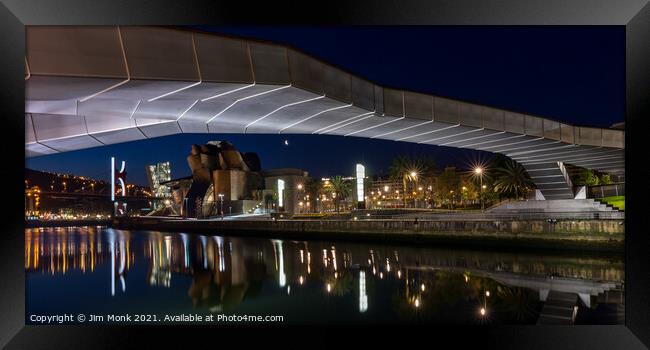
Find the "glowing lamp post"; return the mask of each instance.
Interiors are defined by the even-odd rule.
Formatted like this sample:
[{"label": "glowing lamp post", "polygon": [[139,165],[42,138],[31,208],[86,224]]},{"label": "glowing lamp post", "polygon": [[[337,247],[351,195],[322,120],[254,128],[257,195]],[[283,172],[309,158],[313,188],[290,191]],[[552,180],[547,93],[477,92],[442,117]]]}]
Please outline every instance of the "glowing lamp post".
[{"label": "glowing lamp post", "polygon": [[222,193],[218,194],[218,195],[220,199],[220,209],[221,215],[222,221],[224,216],[223,207],[223,202],[224,194],[220,194]]},{"label": "glowing lamp post", "polygon": [[485,187],[484,188],[482,180],[483,178],[483,169],[480,167],[476,167],[474,170],[475,174],[479,175],[480,183],[479,199],[481,204],[481,208],[482,210],[484,209],[484,205],[483,196],[482,194]]}]

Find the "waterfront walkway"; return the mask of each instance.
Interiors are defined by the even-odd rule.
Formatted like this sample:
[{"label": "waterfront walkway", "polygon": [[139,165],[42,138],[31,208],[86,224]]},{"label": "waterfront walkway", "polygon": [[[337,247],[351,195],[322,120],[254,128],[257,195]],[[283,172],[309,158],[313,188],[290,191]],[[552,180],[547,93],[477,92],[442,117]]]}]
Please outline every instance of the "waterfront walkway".
[{"label": "waterfront walkway", "polygon": [[585,249],[615,251],[620,253],[624,248],[624,222],[617,220],[580,220],[576,219],[552,221],[546,220],[495,220],[491,219],[477,220],[411,220],[355,219],[323,220],[271,219],[243,220],[214,218],[210,219],[192,219],[140,217],[136,218],[118,218],[111,223],[114,228],[188,232],[221,235],[226,234],[272,238],[366,240],[386,242],[419,243],[440,243],[485,246],[545,248],[554,249]]}]

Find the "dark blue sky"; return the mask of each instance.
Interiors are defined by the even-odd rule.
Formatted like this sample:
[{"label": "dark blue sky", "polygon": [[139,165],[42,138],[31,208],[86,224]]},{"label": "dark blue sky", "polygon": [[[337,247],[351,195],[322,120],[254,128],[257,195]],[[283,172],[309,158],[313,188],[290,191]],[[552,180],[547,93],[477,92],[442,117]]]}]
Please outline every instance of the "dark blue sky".
[{"label": "dark blue sky", "polygon": [[[624,27],[337,27],[202,27],[196,29],[288,44],[325,61],[382,85],[454,98],[555,119],[575,124],[605,127],[624,120],[625,92],[625,44]],[[230,140],[239,150],[258,152],[264,168],[283,167],[301,167],[316,176],[351,174],[356,161],[364,161],[373,173],[382,173],[386,171],[392,157],[399,154],[430,154],[441,165],[450,164],[463,165],[482,156],[474,153],[447,148],[386,141],[327,136],[275,135],[179,135],[29,159],[25,161],[30,168],[71,173],[107,179],[109,158],[112,154],[127,161],[130,181],[146,185],[144,165],[166,160],[172,161],[172,173],[174,177],[190,175],[185,159],[191,144],[221,139]],[[282,141],[289,138],[289,147],[283,146]]]}]

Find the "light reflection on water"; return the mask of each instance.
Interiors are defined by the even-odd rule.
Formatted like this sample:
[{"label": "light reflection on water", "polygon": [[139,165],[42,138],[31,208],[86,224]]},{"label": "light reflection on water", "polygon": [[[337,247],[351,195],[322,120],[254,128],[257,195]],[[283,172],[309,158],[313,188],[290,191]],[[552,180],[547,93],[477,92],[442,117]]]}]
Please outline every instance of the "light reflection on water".
[{"label": "light reflection on water", "polygon": [[[475,251],[462,249],[364,244],[344,242],[290,241],[143,231],[126,231],[95,227],[43,228],[25,230],[26,305],[28,314],[76,312],[117,313],[215,313],[283,315],[288,323],[325,323],[422,322],[464,324],[483,323],[534,324],[543,305],[540,300],[544,287],[559,279],[576,286],[610,283],[611,288],[621,289],[624,273],[623,257]],[[591,308],[581,308],[585,314],[596,315],[585,319],[593,323],[621,322],[595,311],[609,294],[593,292]]]}]

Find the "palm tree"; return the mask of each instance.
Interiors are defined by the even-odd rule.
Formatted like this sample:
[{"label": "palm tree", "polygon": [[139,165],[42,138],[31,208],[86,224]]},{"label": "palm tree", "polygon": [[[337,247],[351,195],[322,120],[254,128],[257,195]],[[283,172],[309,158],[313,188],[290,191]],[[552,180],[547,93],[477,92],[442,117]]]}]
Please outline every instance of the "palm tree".
[{"label": "palm tree", "polygon": [[432,159],[427,157],[415,157],[413,158],[405,156],[398,156],[393,161],[390,167],[390,177],[394,179],[399,179],[402,181],[403,189],[403,195],[404,207],[406,207],[407,182],[412,181],[417,182],[419,177],[431,175],[434,169],[434,163]]},{"label": "palm tree", "polygon": [[504,286],[497,289],[496,297],[495,308],[502,312],[506,313],[511,317],[518,322],[524,322],[534,320],[536,316],[536,306],[538,302],[537,295],[530,290],[522,288]]},{"label": "palm tree", "polygon": [[309,204],[311,209],[315,211],[316,209],[316,199],[319,197],[323,190],[322,182],[319,179],[309,178],[305,184],[305,191],[309,196]]},{"label": "palm tree", "polygon": [[352,187],[350,182],[345,180],[340,176],[336,176],[330,180],[330,184],[327,188],[328,192],[332,193],[334,197],[336,212],[339,213],[340,205],[340,201],[350,195],[351,191],[352,191]]},{"label": "palm tree", "polygon": [[513,196],[517,198],[523,197],[527,192],[529,190],[535,187],[534,183],[522,165],[510,159],[508,159],[503,162],[503,166],[495,169],[495,174],[494,191],[507,196]]}]

